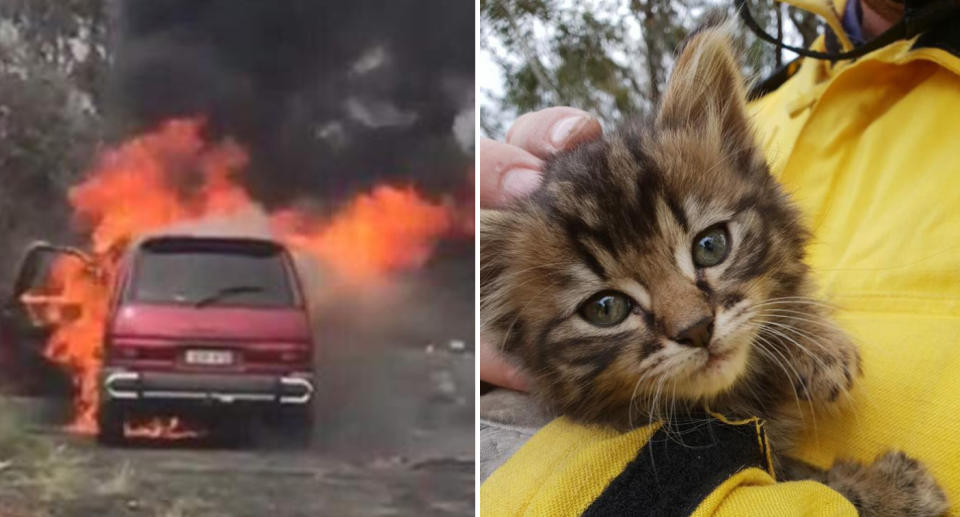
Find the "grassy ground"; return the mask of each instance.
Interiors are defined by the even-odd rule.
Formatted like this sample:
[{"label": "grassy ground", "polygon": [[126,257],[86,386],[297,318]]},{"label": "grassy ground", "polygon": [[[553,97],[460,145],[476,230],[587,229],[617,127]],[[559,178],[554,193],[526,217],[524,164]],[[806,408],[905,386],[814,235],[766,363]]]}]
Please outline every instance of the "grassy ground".
[{"label": "grassy ground", "polygon": [[4,502],[0,510],[0,516],[4,517],[41,515],[40,507],[44,505],[55,505],[74,496],[82,479],[80,468],[82,458],[45,438],[32,433],[15,407],[6,398],[0,398],[0,501]]},{"label": "grassy ground", "polygon": [[[99,447],[92,438],[69,435],[56,427],[41,425],[18,415],[31,401],[17,400],[16,407],[0,398],[0,517],[87,517],[95,515],[125,517],[260,517],[416,515],[437,517],[472,514],[473,502],[472,428],[466,416],[472,408],[472,354],[455,354],[437,350],[431,353],[408,349],[389,352],[380,362],[365,361],[345,366],[351,372],[365,371],[376,378],[391,372],[392,385],[400,391],[391,398],[398,409],[385,412],[387,382],[353,398],[337,398],[335,409],[325,413],[312,450],[273,449],[246,445],[227,447],[215,444],[139,444],[118,448]],[[379,427],[378,433],[364,427]]]},{"label": "grassy ground", "polygon": [[460,516],[473,514],[474,465],[473,255],[462,250],[441,257],[427,269],[396,281],[391,290],[366,296],[380,303],[346,304],[346,314],[324,310],[317,316],[318,355],[318,410],[313,449],[302,451],[250,447],[166,446],[99,447],[90,437],[70,436],[49,420],[40,400],[0,399],[0,517],[312,517],[331,514],[340,517],[412,515],[431,517]]}]

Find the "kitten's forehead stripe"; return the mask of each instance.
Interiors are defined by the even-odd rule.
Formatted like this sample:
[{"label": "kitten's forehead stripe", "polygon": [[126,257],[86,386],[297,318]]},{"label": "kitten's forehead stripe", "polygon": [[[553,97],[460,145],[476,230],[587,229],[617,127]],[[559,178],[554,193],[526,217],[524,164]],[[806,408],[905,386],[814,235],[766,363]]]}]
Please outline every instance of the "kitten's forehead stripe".
[{"label": "kitten's forehead stripe", "polygon": [[757,229],[749,229],[744,233],[733,263],[720,275],[724,279],[737,279],[742,281],[755,278],[767,272],[770,266],[770,262],[773,256],[770,252],[771,241],[765,224],[761,223],[761,227]]},{"label": "kitten's forehead stripe", "polygon": [[631,199],[635,196],[636,190],[636,186],[633,180],[640,171],[639,165],[623,136],[619,136],[612,139],[609,146],[606,158],[607,168],[611,175],[611,179],[615,180],[622,196],[627,199]]},{"label": "kitten's forehead stripe", "polygon": [[738,213],[753,209],[755,209],[763,204],[758,196],[752,194],[744,196],[734,205],[734,210]]},{"label": "kitten's forehead stripe", "polygon": [[593,232],[585,225],[583,221],[575,218],[568,217],[564,218],[562,227],[567,235],[569,240],[578,256],[589,269],[601,279],[608,279],[608,274],[596,256],[591,250],[589,246],[584,242],[583,237],[589,234],[594,237]]},{"label": "kitten's forehead stripe", "polygon": [[[633,159],[636,154],[622,138],[614,138],[606,145],[589,145],[547,163],[548,190],[552,193],[548,200],[548,213],[554,214],[564,229],[573,250],[594,273],[605,280],[609,275],[608,263],[618,263],[624,250],[631,250],[657,235],[659,229],[654,218],[649,215],[657,205],[663,190],[657,171],[644,171]],[[603,221],[598,227],[589,223]],[[652,162],[645,158],[649,169]],[[580,167],[567,162],[579,162]]]},{"label": "kitten's forehead stripe", "polygon": [[649,141],[648,130],[640,124],[628,124],[621,131],[623,136],[622,137],[640,170],[648,171],[656,167],[656,162],[650,155],[645,148]]},{"label": "kitten's forehead stripe", "polygon": [[560,289],[567,289],[574,285],[576,281],[575,275],[569,271],[558,270],[551,273],[551,278]]},{"label": "kitten's forehead stripe", "polygon": [[682,206],[674,199],[670,196],[665,196],[664,198],[673,216],[684,232],[689,232],[689,224],[685,213]]}]

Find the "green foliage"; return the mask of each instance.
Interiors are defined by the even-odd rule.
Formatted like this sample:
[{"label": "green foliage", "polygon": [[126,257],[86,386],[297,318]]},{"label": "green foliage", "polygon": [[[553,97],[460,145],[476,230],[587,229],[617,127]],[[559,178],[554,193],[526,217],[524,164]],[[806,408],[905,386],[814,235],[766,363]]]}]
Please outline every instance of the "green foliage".
[{"label": "green foliage", "polygon": [[[481,127],[487,135],[500,138],[517,114],[556,105],[574,106],[596,114],[605,122],[614,123],[627,115],[647,113],[656,106],[677,48],[708,10],[725,9],[732,15],[732,5],[711,0],[592,0],[577,2],[566,0],[481,0],[481,52],[497,69],[500,80],[481,74],[477,79],[481,94]],[[773,35],[779,34],[790,43],[808,45],[817,36],[817,18],[802,11],[790,10],[770,0],[753,2],[751,9],[756,19]],[[776,46],[763,42],[744,29],[741,40],[745,50],[744,72],[750,77],[765,76],[784,63]]]},{"label": "green foliage", "polygon": [[7,0],[0,3],[0,141],[0,174],[5,182],[0,192],[0,234],[9,252],[0,257],[0,282],[6,281],[23,245],[35,239],[61,240],[69,234],[69,210],[66,200],[67,189],[80,176],[101,139],[102,123],[101,106],[109,62],[107,42],[111,3],[98,0]]}]

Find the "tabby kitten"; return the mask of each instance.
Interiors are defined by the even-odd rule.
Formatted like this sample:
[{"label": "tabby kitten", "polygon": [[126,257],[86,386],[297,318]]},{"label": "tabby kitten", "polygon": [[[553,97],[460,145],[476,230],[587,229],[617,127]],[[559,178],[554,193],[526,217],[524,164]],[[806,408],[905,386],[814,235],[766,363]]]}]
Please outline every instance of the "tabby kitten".
[{"label": "tabby kitten", "polygon": [[[799,212],[770,174],[763,155],[755,143],[746,111],[744,86],[728,39],[729,26],[701,29],[688,42],[677,62],[655,119],[633,121],[604,138],[555,155],[546,164],[542,187],[531,197],[505,209],[481,212],[481,324],[486,338],[500,341],[505,352],[517,359],[533,378],[532,392],[554,411],[580,421],[625,429],[705,407],[730,417],[763,417],[773,451],[789,451],[801,423],[800,401],[820,409],[842,404],[860,371],[859,354],[849,338],[831,322],[826,304],[816,301],[803,251],[809,236]],[[818,478],[847,496],[864,515],[939,515],[947,509],[945,495],[922,466],[900,453],[888,452],[869,465],[841,461],[828,472],[808,471],[778,455],[779,475]]]}]

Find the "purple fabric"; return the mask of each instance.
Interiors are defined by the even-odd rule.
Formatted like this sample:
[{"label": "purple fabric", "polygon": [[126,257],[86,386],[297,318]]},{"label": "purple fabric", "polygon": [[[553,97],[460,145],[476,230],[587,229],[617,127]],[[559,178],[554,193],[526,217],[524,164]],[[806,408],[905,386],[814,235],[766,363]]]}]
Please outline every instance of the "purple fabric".
[{"label": "purple fabric", "polygon": [[846,34],[854,45],[863,45],[865,41],[862,31],[862,8],[859,0],[847,0],[842,19],[842,25]]}]

